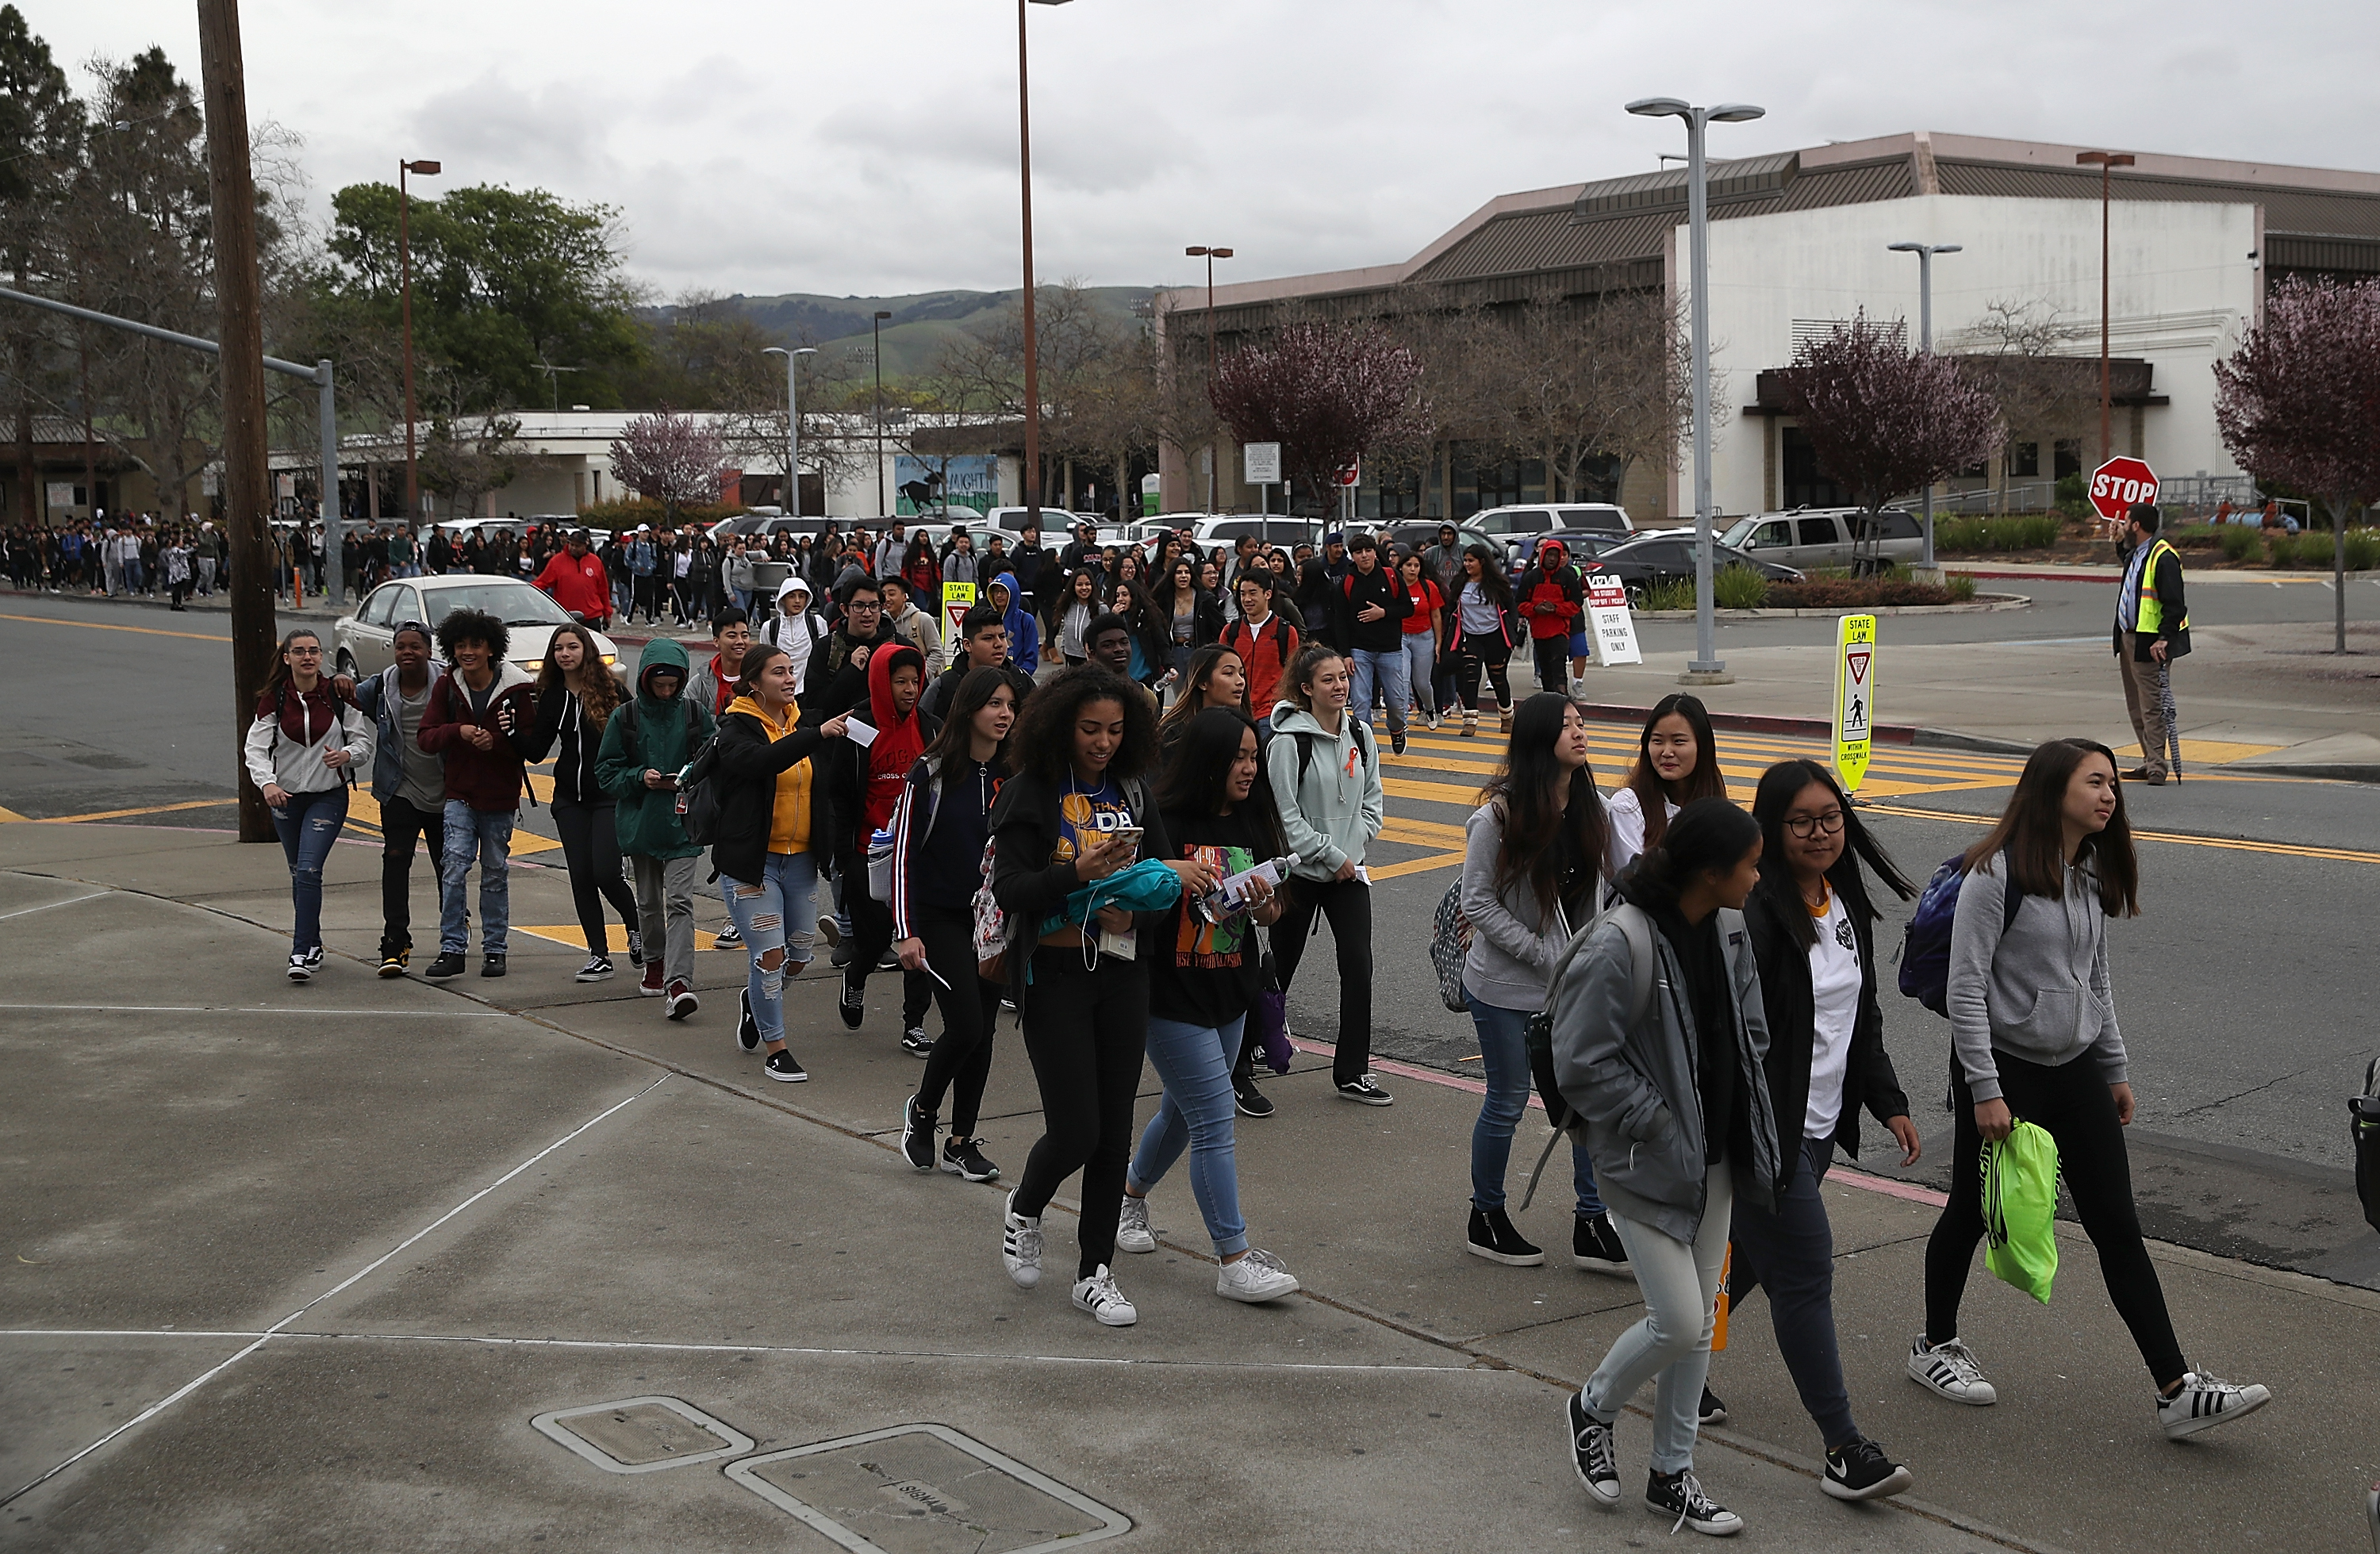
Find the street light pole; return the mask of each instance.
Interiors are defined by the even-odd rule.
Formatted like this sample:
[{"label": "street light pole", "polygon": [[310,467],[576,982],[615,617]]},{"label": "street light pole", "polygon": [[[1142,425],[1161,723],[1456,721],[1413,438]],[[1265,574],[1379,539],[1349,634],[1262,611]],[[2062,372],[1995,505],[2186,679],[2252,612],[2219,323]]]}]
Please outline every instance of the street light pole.
[{"label": "street light pole", "polygon": [[1636,100],[1626,104],[1626,112],[1642,116],[1675,116],[1685,120],[1688,132],[1688,184],[1690,233],[1692,384],[1694,458],[1697,652],[1681,683],[1728,684],[1724,663],[1716,657],[1712,559],[1711,434],[1709,387],[1707,225],[1705,133],[1708,122],[1746,122],[1765,115],[1765,108],[1744,103],[1724,103],[1712,107],[1693,106],[1677,98]]},{"label": "street light pole", "polygon": [[400,160],[399,249],[400,252],[402,332],[403,335],[402,370],[406,420],[406,466],[407,523],[409,528],[419,520],[419,506],[417,467],[416,428],[417,418],[413,366],[409,272],[409,195],[407,178],[408,173],[432,176],[442,172],[442,164],[436,160]]},{"label": "street light pole", "polygon": [[[1227,247],[1190,246],[1184,251],[1186,256],[1207,258],[1207,315],[1208,384],[1210,393],[1216,364],[1216,330],[1214,310],[1214,261],[1218,259],[1231,259],[1234,250]],[[1216,461],[1220,451],[1211,439],[1208,453],[1208,485],[1205,511],[1209,514],[1216,512],[1217,479]]]},{"label": "street light pole", "polygon": [[789,515],[797,517],[801,516],[798,462],[798,416],[795,380],[797,357],[817,353],[815,347],[765,347],[762,353],[779,355],[784,357],[787,371],[788,423],[787,458],[789,498],[787,505]]},{"label": "street light pole", "polygon": [[[1888,251],[1913,252],[1918,256],[1921,271],[1921,354],[1931,355],[1931,259],[1935,254],[1962,252],[1962,245],[1928,245],[1917,242],[1900,242],[1888,245]],[[1929,480],[1923,497],[1923,545],[1922,566],[1930,570],[1936,566],[1934,502],[1933,485]]]},{"label": "street light pole", "polygon": [[2131,153],[2115,153],[2103,151],[2087,151],[2077,154],[2077,164],[2100,166],[2102,173],[2102,235],[2101,380],[2101,416],[2100,463],[2112,457],[2111,370],[2109,343],[2109,302],[2111,173],[2115,166],[2133,166],[2136,158]]},{"label": "street light pole", "polygon": [[893,315],[888,310],[876,310],[871,324],[874,345],[874,413],[879,518],[887,516],[883,460],[884,425],[881,387],[880,323]]},{"label": "street light pole", "polygon": [[[1037,289],[1033,251],[1032,200],[1029,141],[1029,97],[1026,0],[1018,0],[1019,62],[1018,66],[1020,177],[1022,215],[1021,240],[1024,287],[1022,297],[1024,430],[1023,479],[1026,525],[1039,529],[1039,466],[1038,346],[1036,314]],[[1068,0],[1028,0],[1032,4],[1059,5]]]}]

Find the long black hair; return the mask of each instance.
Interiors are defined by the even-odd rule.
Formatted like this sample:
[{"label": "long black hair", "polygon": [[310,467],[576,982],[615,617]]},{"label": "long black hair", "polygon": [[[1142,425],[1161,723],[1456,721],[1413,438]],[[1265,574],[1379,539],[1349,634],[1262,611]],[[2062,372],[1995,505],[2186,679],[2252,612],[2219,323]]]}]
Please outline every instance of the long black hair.
[{"label": "long black hair", "polygon": [[[1256,733],[1256,724],[1242,712],[1227,708],[1208,708],[1191,718],[1172,753],[1159,788],[1158,807],[1167,815],[1211,816],[1221,813],[1226,803],[1224,783],[1247,735]],[[1276,806],[1269,786],[1260,747],[1255,781],[1247,798],[1232,807],[1233,814],[1247,816],[1257,832],[1265,857],[1281,856],[1287,850]]]},{"label": "long black hair", "polygon": [[1123,737],[1107,771],[1121,782],[1151,771],[1157,755],[1156,721],[1150,698],[1139,686],[1096,664],[1087,663],[1069,669],[1032,693],[1011,733],[1010,748],[1016,770],[1057,785],[1065,783],[1072,769],[1075,724],[1082,707],[1099,699],[1113,700],[1123,710]]},{"label": "long black hair", "polygon": [[[1963,870],[1969,872],[2004,849],[2010,852],[2013,884],[2027,893],[2061,901],[2068,892],[2063,848],[2063,805],[2073,772],[2093,754],[2107,759],[2112,773],[2119,768],[2112,749],[2094,740],[2070,738],[2045,742],[2031,753],[2000,819],[1985,838],[1963,854]],[[2108,917],[2139,915],[2137,859],[2119,779],[2115,787],[2115,808],[2106,828],[2082,840],[2075,861],[2090,860],[2095,869],[2102,909]]]},{"label": "long black hair", "polygon": [[1537,904],[1541,921],[1550,920],[1565,875],[1583,865],[1591,881],[1606,853],[1609,825],[1590,765],[1584,764],[1565,775],[1554,753],[1572,702],[1557,692],[1539,692],[1520,704],[1503,758],[1480,792],[1481,802],[1495,805],[1502,818],[1502,839],[1494,866],[1493,884],[1500,894],[1524,875]]},{"label": "long black hair", "polygon": [[[1160,722],[1160,744],[1172,744],[1201,711],[1210,710],[1204,706],[1204,698],[1212,679],[1214,669],[1224,656],[1239,657],[1236,650],[1211,642],[1192,651],[1181,692]],[[1238,710],[1253,722],[1254,712],[1249,701],[1245,674]]]},{"label": "long black hair", "polygon": [[[1674,801],[1682,807],[1704,798],[1726,797],[1726,788],[1706,710],[1698,698],[1683,692],[1670,694],[1658,701],[1645,719],[1640,735],[1639,755],[1629,771],[1625,785],[1636,794],[1644,820],[1646,848],[1660,845],[1670,823],[1665,801]],[[1680,792],[1671,795],[1649,758],[1650,738],[1657,724],[1672,714],[1686,721],[1697,745],[1694,767],[1683,779]]]},{"label": "long black hair", "polygon": [[[960,681],[934,739],[927,745],[922,757],[935,762],[971,758],[972,720],[1003,686],[1011,690],[1013,704],[1015,700],[1014,685],[1004,668],[995,666],[972,668]],[[995,775],[1005,775],[1008,769],[1009,745],[1017,725],[1012,721],[1009,735],[1002,738],[987,766]]]},{"label": "long black hair", "polygon": [[[1463,552],[1465,557],[1475,557],[1480,563],[1480,583],[1484,596],[1500,610],[1510,610],[1514,602],[1511,583],[1504,570],[1503,559],[1493,554],[1486,545],[1475,543]],[[1463,586],[1471,580],[1466,573],[1458,573],[1455,586],[1458,596]]]},{"label": "long black hair", "polygon": [[1761,775],[1751,813],[1760,823],[1765,841],[1760,880],[1754,893],[1768,902],[1793,941],[1804,951],[1816,942],[1816,929],[1803,903],[1786,855],[1785,815],[1795,800],[1812,784],[1822,786],[1832,795],[1843,814],[1843,852],[1825,874],[1830,887],[1844,899],[1849,913],[1874,922],[1880,915],[1872,904],[1861,867],[1863,863],[1904,901],[1914,896],[1916,889],[1871,834],[1831,773],[1817,762],[1798,759],[1776,762]]},{"label": "long black hair", "polygon": [[1731,872],[1762,835],[1760,822],[1724,797],[1702,798],[1685,806],[1669,827],[1663,843],[1643,851],[1615,882],[1623,898],[1648,910],[1675,907],[1683,891],[1706,872]]}]

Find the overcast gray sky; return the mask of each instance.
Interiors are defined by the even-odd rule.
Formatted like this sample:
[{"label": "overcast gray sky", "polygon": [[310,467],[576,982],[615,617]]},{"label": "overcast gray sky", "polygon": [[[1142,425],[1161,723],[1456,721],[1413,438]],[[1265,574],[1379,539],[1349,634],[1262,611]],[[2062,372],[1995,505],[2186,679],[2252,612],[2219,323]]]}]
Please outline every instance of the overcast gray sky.
[{"label": "overcast gray sky", "polygon": [[[1683,149],[1676,122],[1626,117],[1621,102],[1653,93],[1763,103],[1767,120],[1714,129],[1714,154],[1747,154],[1921,128],[2314,165],[2380,168],[2371,103],[2380,82],[2380,34],[2370,0],[2167,0],[2077,6],[2067,0],[1745,0],[1660,5],[1548,0],[1081,0],[1032,7],[1037,256],[1043,280],[1180,285],[1203,275],[1184,244],[1231,245],[1240,253],[1218,275],[1253,278],[1402,260],[1494,194],[1653,168],[1658,153]],[[402,6],[248,0],[242,6],[251,112],[299,132],[317,208],[342,184],[392,176],[399,155],[443,160],[443,188],[479,181],[538,187],[620,208],[633,271],[665,297],[686,290],[861,294],[1017,285],[1016,15],[1006,0],[791,1],[410,0]],[[195,85],[199,64],[192,0],[18,0],[66,66],[162,44]]]}]

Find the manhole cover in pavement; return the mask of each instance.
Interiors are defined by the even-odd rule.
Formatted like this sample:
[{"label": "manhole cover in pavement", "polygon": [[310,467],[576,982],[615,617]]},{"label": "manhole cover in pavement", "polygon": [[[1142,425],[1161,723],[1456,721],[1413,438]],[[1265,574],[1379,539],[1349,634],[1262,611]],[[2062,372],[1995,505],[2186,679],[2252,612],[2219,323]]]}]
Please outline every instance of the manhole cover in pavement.
[{"label": "manhole cover in pavement", "polygon": [[676,1398],[652,1396],[546,1413],[534,1417],[531,1425],[540,1432],[608,1472],[634,1474],[722,1459],[752,1451],[754,1439]]},{"label": "manhole cover in pavement", "polygon": [[724,1470],[728,1476],[856,1554],[1041,1554],[1115,1537],[1132,1529],[1130,1518],[945,1426],[917,1424],[820,1442],[735,1462]]}]

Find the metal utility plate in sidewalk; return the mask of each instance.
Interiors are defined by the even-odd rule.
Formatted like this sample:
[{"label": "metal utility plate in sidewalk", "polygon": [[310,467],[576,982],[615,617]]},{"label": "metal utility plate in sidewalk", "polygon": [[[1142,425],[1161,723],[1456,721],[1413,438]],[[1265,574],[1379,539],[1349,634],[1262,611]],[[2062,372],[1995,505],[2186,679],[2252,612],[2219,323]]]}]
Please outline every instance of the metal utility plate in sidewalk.
[{"label": "metal utility plate in sidewalk", "polygon": [[656,1395],[540,1414],[532,1419],[533,1427],[605,1471],[621,1474],[640,1474],[740,1455],[752,1450],[756,1440],[680,1400]]},{"label": "metal utility plate in sidewalk", "polygon": [[724,1469],[727,1477],[796,1517],[854,1554],[1038,1554],[1095,1543],[1131,1531],[1131,1519],[945,1426],[914,1424],[815,1443],[735,1462]]}]

